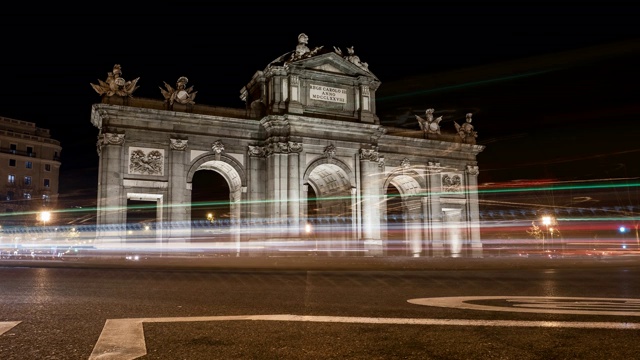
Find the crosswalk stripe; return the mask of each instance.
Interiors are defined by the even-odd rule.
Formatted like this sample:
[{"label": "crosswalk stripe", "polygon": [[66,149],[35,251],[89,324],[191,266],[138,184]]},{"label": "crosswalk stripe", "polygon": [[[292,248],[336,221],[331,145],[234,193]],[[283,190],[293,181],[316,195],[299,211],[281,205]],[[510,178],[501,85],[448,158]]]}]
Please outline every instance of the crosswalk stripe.
[{"label": "crosswalk stripe", "polygon": [[236,321],[240,320],[263,321],[331,322],[338,323],[377,324],[404,325],[427,325],[515,327],[571,328],[634,330],[640,329],[640,323],[614,322],[581,322],[485,320],[443,319],[395,318],[347,317],[281,314],[277,315],[216,316],[202,317],[187,317],[120,319],[108,319],[89,359],[90,360],[127,360],[146,355],[146,347],[144,339],[143,323],[214,321]]},{"label": "crosswalk stripe", "polygon": [[1,335],[8,331],[19,324],[22,321],[10,321],[8,322],[0,322],[0,335]]}]

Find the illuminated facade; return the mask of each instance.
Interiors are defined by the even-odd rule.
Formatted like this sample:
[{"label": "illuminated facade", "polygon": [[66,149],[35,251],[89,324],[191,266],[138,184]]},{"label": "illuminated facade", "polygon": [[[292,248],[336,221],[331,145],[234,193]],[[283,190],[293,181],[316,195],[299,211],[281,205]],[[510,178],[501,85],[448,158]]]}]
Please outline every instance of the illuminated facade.
[{"label": "illuminated facade", "polygon": [[[61,145],[59,141],[52,139],[48,129],[38,128],[35,123],[2,117],[0,117],[0,162],[3,164],[0,169],[0,213],[17,213],[37,211],[44,209],[55,208],[58,198]],[[36,220],[34,215],[7,217],[2,223],[6,225],[12,223],[33,225]]]},{"label": "illuminated facade", "polygon": [[98,129],[99,174],[97,223],[99,237],[122,243],[135,240],[127,236],[127,203],[132,200],[155,203],[155,241],[164,244],[190,243],[197,231],[192,218],[193,176],[200,171],[214,171],[225,179],[229,203],[226,242],[240,255],[291,249],[324,251],[332,256],[353,253],[376,256],[390,254],[414,256],[481,256],[477,186],[478,167],[475,156],[484,148],[475,144],[475,135],[470,124],[461,126],[468,132],[441,133],[437,122],[431,121],[420,132],[381,126],[376,111],[376,92],[381,82],[354,53],[353,48],[343,49],[307,48],[307,36],[301,33],[296,49],[283,55],[255,74],[240,94],[247,107],[240,110],[196,104],[194,87],[186,87],[187,77],[180,77],[175,88],[165,83],[164,101],[132,97],[136,81],[125,82],[117,65],[119,85],[111,77],[93,88],[102,96],[102,102],[93,106],[91,120]]}]

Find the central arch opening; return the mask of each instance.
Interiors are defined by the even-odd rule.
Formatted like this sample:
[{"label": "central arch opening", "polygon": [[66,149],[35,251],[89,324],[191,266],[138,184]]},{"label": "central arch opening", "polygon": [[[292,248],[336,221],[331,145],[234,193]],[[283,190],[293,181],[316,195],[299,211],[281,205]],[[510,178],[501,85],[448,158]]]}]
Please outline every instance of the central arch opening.
[{"label": "central arch opening", "polygon": [[307,208],[308,222],[312,228],[312,239],[317,250],[320,254],[333,255],[344,255],[346,251],[351,250],[353,246],[351,233],[353,223],[351,189],[352,187],[347,174],[342,168],[334,164],[322,164],[315,167],[308,175]]},{"label": "central arch opening", "polygon": [[229,233],[231,213],[230,198],[230,191],[229,186],[225,178],[216,170],[199,170],[194,173],[192,184],[191,212],[193,241],[200,242],[217,242],[221,241],[225,242],[229,240]]}]

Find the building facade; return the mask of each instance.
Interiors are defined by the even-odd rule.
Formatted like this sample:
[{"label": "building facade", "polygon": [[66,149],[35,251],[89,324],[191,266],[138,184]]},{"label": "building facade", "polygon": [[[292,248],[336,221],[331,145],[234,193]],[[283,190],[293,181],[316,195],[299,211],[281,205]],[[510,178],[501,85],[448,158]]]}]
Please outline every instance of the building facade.
[{"label": "building facade", "polygon": [[93,86],[103,100],[92,107],[91,122],[98,130],[99,175],[97,209],[98,237],[100,241],[121,244],[138,241],[127,226],[132,201],[151,203],[154,210],[152,242],[165,245],[192,243],[200,231],[193,216],[194,179],[199,171],[213,171],[225,180],[221,186],[228,191],[227,220],[221,242],[238,255],[288,250],[312,250],[334,255],[353,253],[376,256],[388,254],[415,256],[481,256],[477,186],[478,167],[476,157],[484,148],[476,143],[470,116],[451,133],[444,132],[429,112],[418,118],[421,130],[410,131],[382,126],[376,113],[376,90],[382,84],[350,48],[328,50],[323,47],[309,48],[307,35],[300,34],[296,49],[281,56],[256,73],[240,93],[247,107],[241,110],[196,104],[194,87],[187,87],[188,78],[180,77],[174,87],[167,84],[161,91],[164,101],[133,97],[138,79],[125,82],[118,64],[105,80]]},{"label": "building facade", "polygon": [[49,130],[37,127],[35,123],[0,117],[0,164],[0,179],[4,179],[0,183],[0,212],[5,214],[2,223],[6,225],[34,225],[37,220],[37,216],[31,213],[55,208],[58,198],[61,146],[59,141],[52,139]]}]

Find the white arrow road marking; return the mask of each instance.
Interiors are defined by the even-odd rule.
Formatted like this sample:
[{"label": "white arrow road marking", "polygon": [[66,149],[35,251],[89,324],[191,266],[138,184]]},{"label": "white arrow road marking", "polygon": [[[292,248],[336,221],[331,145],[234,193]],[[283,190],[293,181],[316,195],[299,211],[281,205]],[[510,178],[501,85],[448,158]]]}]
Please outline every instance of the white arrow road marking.
[{"label": "white arrow road marking", "polygon": [[[596,315],[640,316],[640,299],[616,298],[561,297],[510,296],[468,296],[466,297],[444,297],[411,299],[407,301],[413,304],[431,306],[474,310],[516,312],[565,314]],[[503,300],[511,306],[486,305],[469,303],[471,301],[485,301],[488,300]]]},{"label": "white arrow road marking", "polygon": [[146,355],[146,347],[144,339],[143,323],[178,322],[211,321],[226,321],[241,320],[319,322],[408,325],[477,326],[516,327],[586,328],[599,329],[640,330],[640,323],[592,322],[527,321],[487,320],[437,319],[352,317],[317,316],[287,315],[282,315],[214,316],[206,317],[137,318],[127,319],[111,319],[107,320],[100,336],[88,360],[106,359],[115,360],[129,360]]},{"label": "white arrow road marking", "polygon": [[14,321],[12,322],[0,322],[0,335],[1,335],[8,331],[19,324],[22,321]]}]

